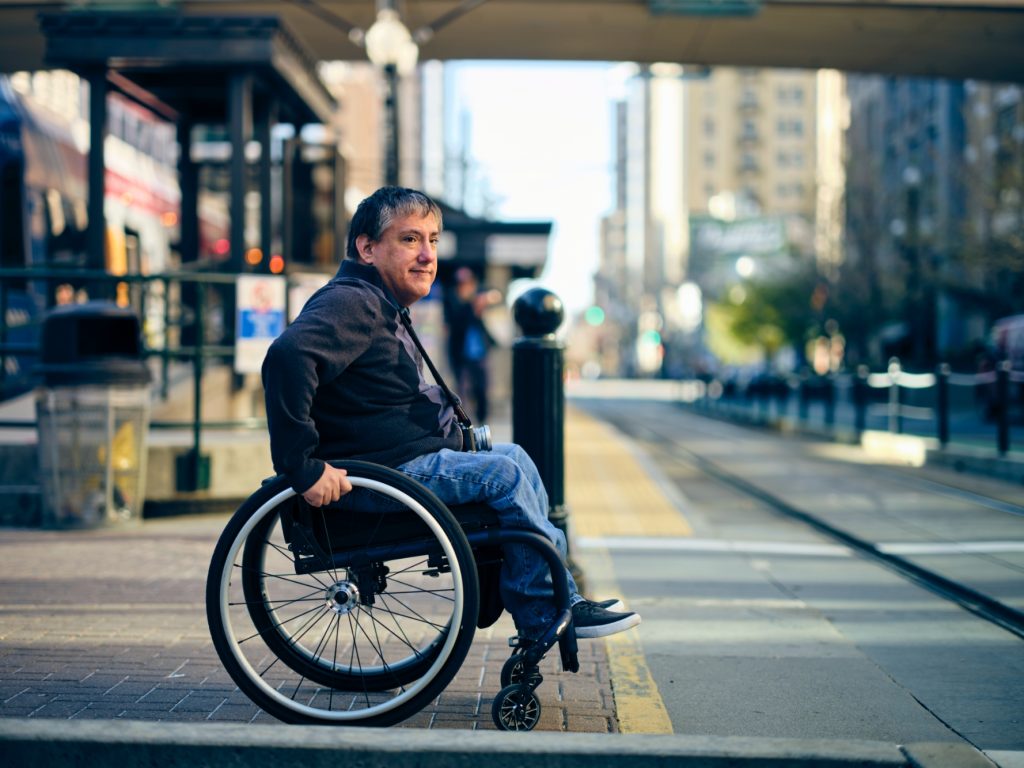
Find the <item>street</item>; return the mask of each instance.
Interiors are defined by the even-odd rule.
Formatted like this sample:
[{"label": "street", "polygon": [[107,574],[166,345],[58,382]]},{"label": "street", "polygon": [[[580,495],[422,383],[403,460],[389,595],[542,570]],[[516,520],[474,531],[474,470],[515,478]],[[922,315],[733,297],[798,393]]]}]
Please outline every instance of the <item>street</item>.
[{"label": "street", "polygon": [[859,450],[740,427],[695,415],[668,401],[612,399],[599,387],[593,397],[574,397],[573,405],[611,423],[637,443],[654,475],[668,488],[693,535],[583,536],[576,543],[583,554],[606,551],[627,604],[644,615],[639,635],[646,661],[675,733],[773,737],[870,739],[895,742],[965,740],[990,754],[1024,749],[1024,645],[1020,637],[969,612],[881,564],[702,470],[701,462],[738,477],[845,532],[1018,608],[1024,595],[1024,489],[989,479],[928,471],[927,481],[909,470],[865,464]]}]

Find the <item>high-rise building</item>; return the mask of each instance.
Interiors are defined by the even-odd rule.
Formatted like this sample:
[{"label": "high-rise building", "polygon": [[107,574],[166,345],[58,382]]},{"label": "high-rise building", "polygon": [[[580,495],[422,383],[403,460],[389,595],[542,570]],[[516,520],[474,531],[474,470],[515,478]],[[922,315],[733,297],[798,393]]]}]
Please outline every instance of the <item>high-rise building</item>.
[{"label": "high-rise building", "polygon": [[739,68],[714,68],[705,78],[688,81],[688,171],[685,181],[691,212],[696,214],[797,215],[813,222],[816,208],[816,163],[817,151],[818,77],[815,71]]},{"label": "high-rise building", "polygon": [[966,324],[962,341],[980,337],[990,322],[1001,316],[1024,312],[1024,247],[1021,243],[1021,233],[1024,229],[1024,87],[1018,84],[966,81],[965,86],[965,146],[963,152],[962,174],[965,198],[964,242],[955,277],[958,284],[968,289],[967,300],[975,293],[982,301],[972,301],[961,309]]},{"label": "high-rise building", "polygon": [[[706,289],[714,295],[723,279],[736,279],[733,253],[708,256],[691,237],[692,222],[711,224],[715,242],[743,243],[752,253],[812,255],[817,249],[824,262],[841,261],[843,177],[841,150],[844,96],[842,76],[834,72],[722,68],[701,71],[670,64],[642,67],[626,85],[624,98],[616,106],[616,207],[602,223],[602,262],[596,280],[596,296],[612,320],[625,324],[620,332],[621,373],[651,373],[661,365],[687,368],[687,361],[670,358],[693,343],[694,307],[687,306]],[[834,110],[824,120],[823,109]]]},{"label": "high-rise building", "polygon": [[683,67],[672,64],[641,65],[625,85],[625,97],[615,106],[616,134],[616,210],[604,221],[602,262],[599,268],[598,293],[613,302],[611,316],[620,326],[620,365],[624,373],[650,375],[661,369],[664,351],[663,340],[680,323],[676,293],[686,274],[689,251],[689,219],[685,185],[681,182],[686,176],[686,99]]},{"label": "high-rise building", "polygon": [[874,328],[865,353],[877,363],[894,354],[918,364],[930,364],[949,349],[966,343],[963,317],[943,275],[951,276],[956,254],[961,251],[966,199],[964,182],[965,120],[966,105],[963,82],[956,81],[857,75],[849,77],[850,123],[847,133],[847,251],[850,263],[847,279],[865,282],[875,316],[891,320],[888,327]]}]

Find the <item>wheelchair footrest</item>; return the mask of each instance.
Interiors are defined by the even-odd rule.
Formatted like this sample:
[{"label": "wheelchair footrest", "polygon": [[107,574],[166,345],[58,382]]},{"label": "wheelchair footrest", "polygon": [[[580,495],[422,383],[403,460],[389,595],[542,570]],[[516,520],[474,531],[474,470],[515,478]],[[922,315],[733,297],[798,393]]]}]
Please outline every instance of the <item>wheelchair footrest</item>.
[{"label": "wheelchair footrest", "polygon": [[568,631],[559,638],[559,645],[562,667],[563,670],[571,673],[577,673],[580,667],[578,659],[578,648],[577,641],[574,630],[570,627]]},{"label": "wheelchair footrest", "polygon": [[549,650],[557,643],[560,648],[562,666],[566,671],[577,672],[579,668],[575,633],[572,629],[572,613],[569,608],[560,613],[556,619],[539,638],[533,639],[523,638],[517,635],[509,638],[509,646],[520,649],[524,664],[537,666]]}]

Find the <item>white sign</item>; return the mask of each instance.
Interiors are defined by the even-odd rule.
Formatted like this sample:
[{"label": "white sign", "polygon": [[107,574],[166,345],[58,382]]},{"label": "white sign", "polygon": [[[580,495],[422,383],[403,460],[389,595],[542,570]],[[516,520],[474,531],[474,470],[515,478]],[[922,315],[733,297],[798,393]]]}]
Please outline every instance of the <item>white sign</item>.
[{"label": "white sign", "polygon": [[548,250],[548,235],[509,235],[495,234],[487,237],[486,242],[486,259],[488,263],[493,264],[523,266],[543,266],[547,258]]},{"label": "white sign", "polygon": [[331,276],[324,273],[293,273],[290,277],[291,285],[288,292],[288,320],[289,324],[294,321],[306,303],[318,290],[329,282]]},{"label": "white sign", "polygon": [[437,250],[438,259],[445,260],[451,259],[456,256],[458,247],[457,238],[455,234],[451,231],[443,230],[440,234]]},{"label": "white sign", "polygon": [[234,370],[238,373],[259,373],[268,348],[273,341],[285,329],[286,278],[280,276],[240,275],[236,284],[236,333]]}]

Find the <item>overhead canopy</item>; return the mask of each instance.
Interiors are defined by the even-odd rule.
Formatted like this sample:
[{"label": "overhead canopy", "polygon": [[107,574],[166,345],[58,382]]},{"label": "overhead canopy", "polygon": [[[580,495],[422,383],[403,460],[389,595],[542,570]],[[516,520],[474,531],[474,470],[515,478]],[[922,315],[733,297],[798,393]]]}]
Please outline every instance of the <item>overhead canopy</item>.
[{"label": "overhead canopy", "polygon": [[271,16],[187,17],[174,13],[77,13],[43,14],[39,25],[46,38],[45,65],[81,71],[98,68],[109,69],[111,85],[172,119],[181,114],[194,122],[227,123],[228,78],[242,70],[252,76],[257,98],[261,95],[273,100],[280,112],[281,121],[303,123],[329,121],[336,105],[317,75],[315,60],[305,51],[281,20]]},{"label": "overhead canopy", "polygon": [[471,265],[479,267],[488,264],[508,267],[513,277],[534,277],[540,274],[547,260],[550,236],[553,225],[551,221],[514,222],[495,221],[473,217],[456,208],[440,203],[443,215],[444,230],[438,252],[441,281],[446,281],[449,273],[457,266]]},{"label": "overhead canopy", "polygon": [[[261,145],[258,165],[260,252],[269,254],[273,245],[271,130],[273,122],[330,123],[336,106],[316,72],[316,63],[279,18],[272,16],[187,16],[171,11],[98,12],[81,10],[40,15],[40,27],[46,39],[45,64],[75,71],[89,82],[88,222],[85,252],[88,266],[106,268],[105,182],[108,90],[112,87],[177,125],[181,151],[178,158],[181,201],[179,250],[183,262],[194,262],[199,256],[198,174],[191,148],[193,126],[200,124],[222,126],[233,149],[228,160],[229,219],[227,268],[238,272],[245,270],[244,254],[251,240],[246,233],[246,203],[251,173],[244,149],[251,140]],[[292,253],[306,251],[295,244],[310,231],[310,205],[290,205],[297,196],[309,192],[309,175],[296,175],[282,192],[283,207],[295,215],[285,239]],[[335,194],[332,211],[337,224],[340,217],[339,194]],[[334,155],[335,185],[342,178]],[[284,161],[290,173],[295,168],[290,159]]]},{"label": "overhead canopy", "polygon": [[[690,64],[812,68],[829,67],[846,71],[1019,81],[1024,65],[1024,0],[686,0],[399,0],[398,6],[409,29],[434,32],[420,47],[420,59],[528,59],[666,62]],[[164,0],[149,6],[189,14],[279,15],[309,49],[314,60],[365,59],[365,52],[348,37],[351,28],[367,29],[375,18],[376,0],[283,0],[256,2],[245,0]],[[44,67],[43,39],[37,17],[40,10],[80,9],[89,3],[0,1],[0,72]],[[215,58],[219,45],[213,42],[203,53]],[[738,16],[722,13],[729,9],[741,11]]]}]

